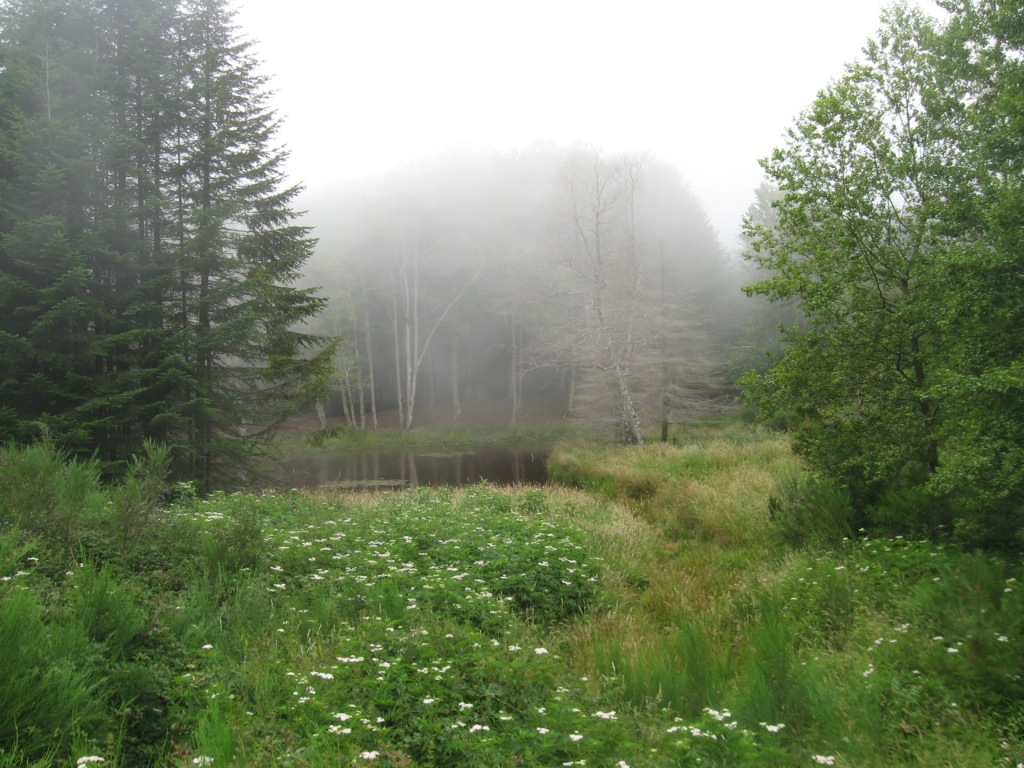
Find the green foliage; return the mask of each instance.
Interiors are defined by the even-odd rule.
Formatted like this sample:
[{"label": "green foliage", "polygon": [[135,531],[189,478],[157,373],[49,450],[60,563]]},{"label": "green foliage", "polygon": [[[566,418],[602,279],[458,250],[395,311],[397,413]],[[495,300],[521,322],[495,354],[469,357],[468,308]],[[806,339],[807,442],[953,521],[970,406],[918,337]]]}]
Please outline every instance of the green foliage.
[{"label": "green foliage", "polygon": [[747,722],[784,724],[789,728],[812,732],[820,725],[835,723],[837,712],[830,682],[820,669],[809,665],[801,657],[796,643],[795,624],[786,618],[782,601],[772,595],[757,595],[757,612],[749,627],[747,635],[749,646],[743,685],[736,707]]},{"label": "green foliage", "polygon": [[785,542],[794,546],[812,545],[817,546],[835,545],[852,535],[855,517],[851,496],[849,492],[832,480],[800,471],[792,471],[781,480],[778,496],[770,496],[768,507],[770,519]]},{"label": "green foliage", "polygon": [[67,555],[72,557],[87,522],[94,521],[100,514],[105,501],[100,485],[98,462],[70,459],[69,454],[47,440],[20,448],[10,445],[0,450],[0,484],[5,490],[0,496],[0,522],[34,533]]},{"label": "green foliage", "polygon": [[[826,516],[801,512],[810,534],[791,533],[799,549],[779,545],[780,523],[767,517],[743,519],[759,532],[741,549],[731,540],[678,540],[661,505],[676,504],[678,499],[660,492],[643,510],[644,519],[661,523],[641,528],[603,521],[597,537],[615,575],[601,604],[614,606],[608,620],[595,623],[586,645],[593,670],[634,706],[667,706],[691,728],[699,706],[736,714],[736,728],[770,739],[722,764],[811,764],[816,755],[840,765],[930,765],[941,759],[979,767],[1019,758],[1024,749],[1011,702],[1019,679],[1016,570],[990,554],[965,555],[956,546],[902,538],[858,539],[849,494],[831,481],[808,473],[794,461],[774,464],[770,480],[750,470],[763,464],[765,451],[751,452],[746,441],[736,437],[726,458],[716,442],[702,442],[699,458],[682,469],[681,457],[658,456],[666,475],[704,471],[721,487],[738,464],[745,482],[762,488],[757,504],[766,508],[773,490],[777,509],[783,499],[801,501]],[[653,463],[651,454],[640,458],[633,450],[613,449],[595,460],[585,452],[572,458],[582,479],[585,465],[601,473],[615,472],[634,461]],[[897,516],[919,501],[913,490],[898,499],[885,494],[872,510],[874,515],[891,503]],[[629,557],[630,571],[617,553],[632,541],[644,543],[644,555]],[[704,496],[709,516],[722,516],[727,500]],[[945,622],[945,602],[956,619]]]},{"label": "green foliage", "polygon": [[[979,553],[951,557],[935,579],[918,583],[907,597],[908,608],[934,632],[926,660],[972,699],[973,706],[983,706],[1009,714],[1024,695],[1020,655],[1024,638],[1024,603],[1019,592],[1017,579],[1004,562]],[[949,638],[948,644],[934,638]]]},{"label": "green foliage", "polygon": [[132,586],[117,579],[109,568],[97,568],[93,563],[85,562],[75,569],[65,583],[68,593],[68,607],[69,619],[80,628],[90,641],[104,645],[106,655],[116,658],[125,655],[130,644],[140,636],[146,627],[147,617],[141,607],[141,597]]},{"label": "green foliage", "polygon": [[[767,422],[785,414],[798,450],[815,468],[850,489],[861,512],[887,493],[893,493],[879,505],[878,518],[891,528],[904,513],[904,530],[921,530],[955,520],[964,541],[991,547],[1019,546],[1022,508],[1020,334],[1015,332],[1024,314],[1019,263],[1019,215],[1024,197],[1016,170],[1021,134],[1005,128],[1021,119],[1020,91],[1020,29],[995,4],[948,3],[952,14],[941,22],[900,4],[885,11],[881,30],[843,77],[827,85],[789,131],[786,142],[761,163],[778,193],[771,216],[752,214],[747,220],[748,258],[763,271],[747,292],[798,306],[805,316],[787,329],[788,347],[773,368],[745,377],[746,393]],[[929,496],[910,499],[904,491],[917,483]],[[908,471],[922,469],[923,477],[908,485]]]},{"label": "green foliage", "polygon": [[133,457],[129,465],[128,471],[120,483],[111,490],[112,508],[110,518],[111,535],[120,556],[128,556],[136,549],[142,539],[153,525],[161,499],[166,491],[171,457],[171,447],[146,441],[142,444],[146,455]]},{"label": "green foliage", "polygon": [[895,535],[901,532],[910,535],[938,537],[948,535],[953,523],[949,501],[930,492],[922,486],[896,487],[883,492],[868,512],[872,528],[878,531]]},{"label": "green foliage", "polygon": [[0,646],[5,650],[0,656],[0,674],[5,682],[0,688],[0,743],[12,747],[29,759],[38,759],[67,748],[73,735],[79,730],[102,731],[113,726],[113,714],[106,710],[103,687],[103,673],[99,655],[76,625],[47,623],[42,607],[34,595],[26,590],[3,590],[0,594]]},{"label": "green foliage", "polygon": [[[236,477],[288,412],[320,396],[330,367],[331,342],[295,330],[324,305],[310,290],[292,286],[313,246],[308,228],[292,224],[297,187],[282,187],[283,152],[273,144],[277,121],[267,106],[263,80],[223,1],[131,0],[111,6],[30,0],[0,7],[0,134],[3,200],[0,227],[0,440],[28,443],[41,424],[56,443],[80,457],[96,456],[107,474],[122,471],[150,440],[178,446],[171,457],[177,474],[197,478],[204,490],[225,477]],[[121,546],[134,547],[136,513],[125,497]]]},{"label": "green foliage", "polygon": [[794,644],[801,647],[817,647],[838,650],[846,649],[858,617],[858,603],[855,579],[851,578],[846,565],[836,563],[831,557],[808,557],[796,560],[788,570],[781,589],[789,598],[780,609],[795,628]]},{"label": "green foliage", "polygon": [[717,648],[700,621],[688,621],[667,637],[658,639],[652,646],[633,653],[629,646],[635,638],[605,638],[595,647],[595,665],[602,675],[618,682],[624,695],[634,706],[643,707],[654,701],[665,710],[691,722],[700,717],[706,708],[724,701],[736,672],[730,648]]},{"label": "green foliage", "polygon": [[[119,765],[218,764],[333,766],[343,764],[479,766],[580,764],[640,768],[682,765],[880,765],[922,768],[942,761],[979,768],[1024,757],[1020,710],[1024,601],[1018,562],[906,538],[855,538],[794,549],[782,546],[767,516],[742,518],[751,531],[737,540],[672,539],[654,496],[644,519],[625,508],[575,491],[478,487],[376,495],[215,494],[203,500],[187,495],[152,519],[143,542],[126,555],[106,545],[107,517],[87,519],[73,569],[39,538],[11,525],[0,536],[0,745],[0,766],[65,766],[89,754]],[[699,466],[713,485],[734,486],[737,467],[762,507],[791,464],[774,464],[771,483],[758,471],[776,438],[752,431],[744,439],[706,442]],[[675,471],[674,447],[656,453],[668,476]],[[708,496],[709,515],[719,515],[731,502]],[[162,541],[161,561],[149,549]]]}]

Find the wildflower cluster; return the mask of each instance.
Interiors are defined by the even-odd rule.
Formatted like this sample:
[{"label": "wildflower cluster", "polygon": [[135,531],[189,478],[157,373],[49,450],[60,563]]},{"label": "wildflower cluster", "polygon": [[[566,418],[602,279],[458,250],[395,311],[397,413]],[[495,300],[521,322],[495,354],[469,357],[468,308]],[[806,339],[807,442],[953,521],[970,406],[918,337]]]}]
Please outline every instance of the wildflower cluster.
[{"label": "wildflower cluster", "polygon": [[687,722],[679,718],[667,731],[673,739],[672,743],[681,765],[738,765],[763,766],[776,765],[784,753],[780,744],[772,742],[771,735],[776,734],[784,728],[784,724],[775,725],[762,723],[763,733],[742,727],[730,711],[705,708],[702,717],[695,722]]},{"label": "wildflower cluster", "polygon": [[534,620],[556,621],[585,610],[596,594],[599,571],[574,530],[544,520],[523,517],[489,503],[503,496],[484,487],[457,505],[446,491],[421,491],[389,505],[382,516],[343,516],[291,530],[278,531],[269,536],[269,593],[304,590],[303,602],[326,596],[342,604],[344,614],[354,618],[366,611],[383,611],[392,618],[433,610],[444,612],[481,627],[502,628],[502,614],[511,609]]},{"label": "wildflower cluster", "polygon": [[[629,758],[620,745],[630,743],[629,724],[612,708],[593,700],[591,685],[574,691],[556,683],[562,662],[558,648],[535,642],[533,628],[585,612],[596,593],[600,570],[575,530],[544,515],[515,513],[505,492],[482,486],[457,495],[447,490],[425,490],[381,498],[375,506],[348,508],[340,504],[304,518],[296,495],[288,526],[264,526],[264,563],[250,574],[252,588],[264,591],[262,623],[285,659],[301,658],[290,649],[315,646],[322,651],[302,665],[285,662],[276,686],[287,692],[287,703],[275,707],[272,715],[303,726],[324,748],[352,761],[435,761],[443,754],[446,766],[490,764],[508,748],[535,764],[592,764],[608,755]],[[214,697],[229,690],[201,674],[192,680]],[[216,510],[197,505],[206,525],[225,525]],[[242,691],[239,706],[272,714]],[[277,500],[261,501],[267,519],[272,519]]]}]

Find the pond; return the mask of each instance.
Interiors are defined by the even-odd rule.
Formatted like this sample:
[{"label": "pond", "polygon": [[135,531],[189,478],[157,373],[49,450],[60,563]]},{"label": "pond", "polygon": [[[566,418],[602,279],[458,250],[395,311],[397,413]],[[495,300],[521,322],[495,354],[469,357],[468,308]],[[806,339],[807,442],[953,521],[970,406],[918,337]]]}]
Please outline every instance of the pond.
[{"label": "pond", "polygon": [[461,486],[485,481],[496,485],[543,484],[547,479],[547,447],[518,447],[495,445],[487,445],[440,451],[426,448],[391,450],[325,452],[317,456],[282,462],[271,475],[273,480],[288,487],[303,488],[323,487],[356,490],[379,490],[425,486]]}]

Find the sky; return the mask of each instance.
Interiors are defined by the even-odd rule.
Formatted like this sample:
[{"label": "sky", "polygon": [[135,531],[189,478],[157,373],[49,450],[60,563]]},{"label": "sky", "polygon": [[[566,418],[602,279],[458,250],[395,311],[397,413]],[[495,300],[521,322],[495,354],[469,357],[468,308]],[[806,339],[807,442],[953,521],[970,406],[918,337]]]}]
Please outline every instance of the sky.
[{"label": "sky", "polygon": [[676,167],[705,208],[724,246],[736,250],[741,219],[763,177],[757,161],[782,144],[786,130],[826,84],[840,75],[878,28],[885,0],[414,0],[234,0],[238,27],[249,40],[275,95],[272,103],[284,121],[278,138],[289,150],[288,178],[307,187],[304,202],[319,200],[336,184],[371,177],[410,162],[454,149],[512,149],[542,140],[567,145],[578,141],[612,152],[649,152]]}]

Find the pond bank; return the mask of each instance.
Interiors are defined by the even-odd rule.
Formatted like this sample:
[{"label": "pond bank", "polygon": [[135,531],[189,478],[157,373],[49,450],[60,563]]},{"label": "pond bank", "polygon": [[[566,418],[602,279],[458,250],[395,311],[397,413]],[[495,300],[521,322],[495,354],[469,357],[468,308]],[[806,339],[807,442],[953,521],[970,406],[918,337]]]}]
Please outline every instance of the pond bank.
[{"label": "pond bank", "polygon": [[455,448],[414,447],[397,449],[379,449],[344,450],[326,447],[311,455],[279,461],[268,474],[275,484],[295,488],[331,488],[341,490],[382,490],[426,486],[446,486],[455,487],[482,482],[498,485],[543,484],[548,480],[546,462],[550,447],[549,443],[526,446],[495,444],[479,444]]}]

